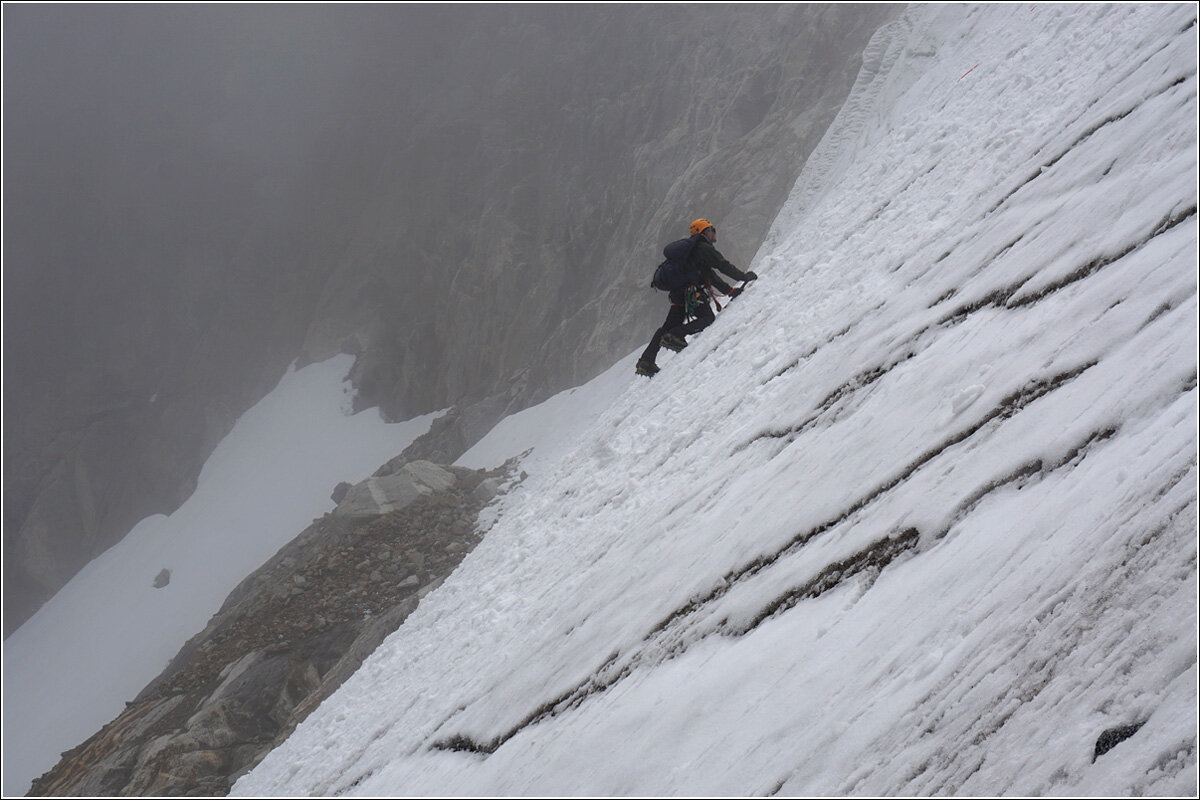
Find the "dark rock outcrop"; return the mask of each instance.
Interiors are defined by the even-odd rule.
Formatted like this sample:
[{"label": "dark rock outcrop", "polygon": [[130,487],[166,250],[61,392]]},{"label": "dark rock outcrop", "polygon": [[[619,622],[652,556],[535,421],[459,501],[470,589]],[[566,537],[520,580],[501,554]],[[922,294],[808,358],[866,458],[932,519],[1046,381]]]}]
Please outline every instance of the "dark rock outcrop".
[{"label": "dark rock outcrop", "polygon": [[371,478],[348,490],[340,508],[316,521],[235,589],[201,632],[188,641],[168,666],[115,719],[81,745],[64,754],[60,763],[33,783],[30,795],[224,795],[238,775],[252,767],[357,669],[368,655],[415,610],[421,598],[442,582],[481,538],[475,524],[480,509],[495,496],[502,474],[421,463],[397,465],[390,477],[409,486],[408,494],[370,510],[352,499],[366,492]]},{"label": "dark rock outcrop", "polygon": [[1095,744],[1092,761],[1093,763],[1101,756],[1138,732],[1144,723],[1139,722],[1133,724],[1107,729],[1099,736]]}]

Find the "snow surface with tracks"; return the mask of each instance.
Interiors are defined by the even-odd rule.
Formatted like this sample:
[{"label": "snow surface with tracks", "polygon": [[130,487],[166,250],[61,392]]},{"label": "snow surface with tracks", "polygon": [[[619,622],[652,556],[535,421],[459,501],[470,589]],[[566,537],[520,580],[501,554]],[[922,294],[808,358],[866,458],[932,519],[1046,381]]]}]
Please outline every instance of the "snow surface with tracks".
[{"label": "snow surface with tracks", "polygon": [[[352,678],[233,790],[240,795],[621,795],[1194,794],[1197,790],[1197,248],[1196,7],[1185,5],[916,7],[875,35],[852,95],[809,163],[751,267],[762,277],[652,380],[633,377],[627,360],[603,379],[619,389],[586,427],[525,425],[560,454],[499,501],[484,541]],[[1099,735],[1118,727],[1137,731],[1097,757]]]}]

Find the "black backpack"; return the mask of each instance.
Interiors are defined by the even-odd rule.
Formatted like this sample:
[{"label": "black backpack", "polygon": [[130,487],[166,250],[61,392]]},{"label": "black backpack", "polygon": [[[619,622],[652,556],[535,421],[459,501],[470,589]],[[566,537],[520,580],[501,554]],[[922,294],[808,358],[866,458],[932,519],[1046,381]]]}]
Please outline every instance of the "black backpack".
[{"label": "black backpack", "polygon": [[699,281],[699,275],[689,262],[696,245],[703,235],[697,234],[687,238],[673,241],[662,250],[666,260],[657,267],[652,278],[651,286],[655,289],[668,292],[682,289]]}]

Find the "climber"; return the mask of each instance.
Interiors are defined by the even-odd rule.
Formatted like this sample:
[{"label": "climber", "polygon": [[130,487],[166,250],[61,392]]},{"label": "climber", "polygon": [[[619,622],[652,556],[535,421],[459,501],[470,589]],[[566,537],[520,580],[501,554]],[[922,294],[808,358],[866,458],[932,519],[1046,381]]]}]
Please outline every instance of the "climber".
[{"label": "climber", "polygon": [[700,332],[714,321],[715,315],[709,303],[714,290],[732,298],[741,293],[743,287],[732,288],[716,275],[715,269],[738,281],[749,282],[758,278],[751,270],[744,273],[726,260],[714,246],[717,236],[716,228],[707,219],[699,218],[690,224],[690,240],[682,240],[676,244],[692,247],[686,260],[687,274],[681,281],[684,285],[669,291],[670,307],[665,322],[656,331],[636,365],[637,374],[651,377],[660,370],[655,362],[660,346],[678,352],[688,345],[684,336]]}]

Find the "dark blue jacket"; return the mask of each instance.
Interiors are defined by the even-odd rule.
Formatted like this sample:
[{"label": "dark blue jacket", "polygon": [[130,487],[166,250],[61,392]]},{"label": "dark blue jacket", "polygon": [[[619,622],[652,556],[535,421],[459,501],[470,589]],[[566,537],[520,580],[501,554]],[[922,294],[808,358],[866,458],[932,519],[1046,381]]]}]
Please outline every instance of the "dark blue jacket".
[{"label": "dark blue jacket", "polygon": [[727,295],[732,288],[715,273],[719,271],[735,281],[746,281],[746,275],[732,264],[706,239],[701,238],[696,244],[692,252],[689,263],[695,270],[699,277],[698,286],[705,287],[710,285]]}]

